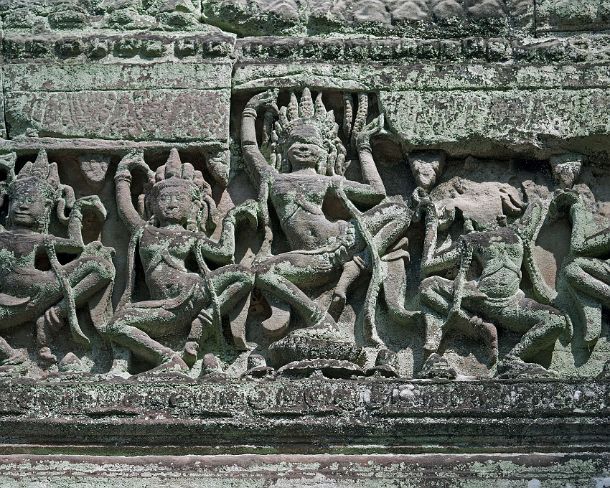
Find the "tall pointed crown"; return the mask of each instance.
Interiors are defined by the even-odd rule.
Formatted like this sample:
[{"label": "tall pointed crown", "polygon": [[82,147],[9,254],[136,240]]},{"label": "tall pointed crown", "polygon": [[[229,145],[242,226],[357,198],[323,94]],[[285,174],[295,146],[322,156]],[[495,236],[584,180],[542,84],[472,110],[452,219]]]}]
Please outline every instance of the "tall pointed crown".
[{"label": "tall pointed crown", "polygon": [[336,122],[333,110],[326,110],[322,97],[322,93],[318,94],[314,102],[309,88],[304,88],[299,102],[295,93],[291,92],[288,106],[282,106],[279,110],[278,119],[275,123],[271,135],[270,145],[272,150],[271,161],[274,166],[281,171],[290,171],[289,164],[286,158],[286,154],[292,133],[298,128],[305,126],[312,128],[312,136],[316,143],[328,151],[328,157],[325,161],[321,161],[318,170],[322,174],[334,174],[339,166],[344,162],[345,149],[338,137],[339,126]]},{"label": "tall pointed crown", "polygon": [[[56,207],[56,216],[60,223],[64,225],[68,224],[68,215],[74,204],[75,200],[74,190],[68,185],[62,184],[59,177],[57,163],[49,163],[46,151],[41,149],[38,153],[34,162],[28,161],[16,175],[15,166],[17,158],[15,153],[0,156],[0,168],[5,171],[6,179],[0,186],[0,206],[4,203],[5,195],[10,198],[29,190],[40,191],[44,197],[50,199],[51,207]],[[45,229],[49,222],[48,218],[42,224]]]},{"label": "tall pointed crown", "polygon": [[191,227],[196,228],[205,228],[213,225],[213,219],[216,208],[212,195],[211,187],[204,178],[202,172],[195,169],[193,165],[189,163],[182,163],[178,152],[176,148],[172,148],[165,164],[157,168],[151,191],[153,198],[157,197],[163,188],[171,186],[184,186],[188,187],[194,202]]},{"label": "tall pointed crown", "polygon": [[157,169],[155,175],[155,182],[152,190],[157,192],[162,188],[167,186],[188,184],[195,192],[203,191],[205,193],[211,190],[209,185],[205,180],[201,171],[195,169],[193,165],[189,163],[182,163],[178,152],[176,148],[172,148],[166,163]]},{"label": "tall pointed crown", "polygon": [[13,194],[25,185],[32,186],[36,186],[41,189],[45,196],[54,201],[58,200],[61,196],[61,192],[62,186],[59,177],[57,163],[49,163],[46,151],[40,149],[34,162],[28,161],[14,178],[8,177],[12,179],[9,183],[9,194]]}]

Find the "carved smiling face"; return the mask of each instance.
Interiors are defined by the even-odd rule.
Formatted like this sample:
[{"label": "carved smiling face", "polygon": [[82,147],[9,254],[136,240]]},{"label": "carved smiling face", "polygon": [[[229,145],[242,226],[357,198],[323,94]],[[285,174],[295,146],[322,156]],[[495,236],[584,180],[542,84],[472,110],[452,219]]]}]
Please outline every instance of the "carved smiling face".
[{"label": "carved smiling face", "polygon": [[10,227],[26,228],[36,230],[40,230],[49,219],[52,203],[46,194],[41,182],[31,179],[16,183],[11,194],[8,210],[8,221]]},{"label": "carved smiling face", "polygon": [[175,224],[184,225],[191,214],[193,203],[192,194],[192,190],[189,184],[178,179],[176,181],[161,187],[157,193],[153,205],[153,211],[157,220],[161,226],[171,225]]},{"label": "carved smiling face", "polygon": [[327,153],[322,144],[322,139],[316,127],[311,125],[303,124],[296,127],[291,131],[286,156],[293,170],[297,170],[307,168],[316,168],[322,157],[326,157]]}]

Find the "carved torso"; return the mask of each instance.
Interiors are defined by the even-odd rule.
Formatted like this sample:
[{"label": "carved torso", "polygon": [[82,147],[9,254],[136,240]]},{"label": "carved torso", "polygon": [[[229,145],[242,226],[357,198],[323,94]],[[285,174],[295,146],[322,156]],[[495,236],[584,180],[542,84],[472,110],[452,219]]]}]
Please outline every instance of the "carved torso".
[{"label": "carved torso", "polygon": [[46,283],[57,281],[54,274],[45,265],[42,270],[37,267],[37,258],[42,256],[47,257],[44,242],[45,238],[53,240],[57,252],[75,252],[76,248],[74,243],[68,239],[33,232],[9,231],[0,232],[0,290],[15,296],[30,296],[34,290],[43,290]]},{"label": "carved torso", "polygon": [[140,243],[139,253],[145,272],[145,279],[153,299],[174,298],[186,291],[198,280],[198,275],[188,272],[186,267],[185,262],[193,247],[195,240],[193,235],[184,229],[170,228],[161,228],[148,225],[144,228]]},{"label": "carved torso", "polygon": [[11,231],[5,231],[0,233],[0,251],[3,256],[2,266],[0,272],[4,275],[9,271],[13,271],[19,268],[34,268],[36,254],[42,251],[44,235],[32,232],[28,233]]},{"label": "carved torso", "polygon": [[502,228],[494,231],[472,233],[462,238],[472,246],[473,252],[473,258],[480,266],[482,270],[479,280],[479,290],[491,298],[502,298],[509,297],[518,292],[522,276],[521,269],[523,258],[523,244],[521,238],[512,230],[508,228]]},{"label": "carved torso", "polygon": [[319,248],[325,245],[330,238],[342,235],[350,224],[343,220],[331,221],[323,214],[322,205],[330,186],[331,178],[323,175],[318,175],[290,173],[292,174],[280,174],[276,176],[271,194],[271,200],[280,220],[282,229],[286,235],[292,249],[304,249],[309,250]]}]

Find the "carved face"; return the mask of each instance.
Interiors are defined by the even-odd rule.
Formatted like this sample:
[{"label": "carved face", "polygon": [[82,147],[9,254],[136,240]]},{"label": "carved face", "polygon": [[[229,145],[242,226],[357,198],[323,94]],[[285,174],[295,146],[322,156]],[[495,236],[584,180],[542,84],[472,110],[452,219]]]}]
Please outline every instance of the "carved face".
[{"label": "carved face", "polygon": [[80,157],[79,156],[79,161],[81,169],[88,183],[96,189],[101,189],[104,183],[110,161],[110,157],[99,155],[85,155]]},{"label": "carved face", "polygon": [[422,159],[424,158],[414,157],[416,158],[409,158],[409,164],[417,185],[428,191],[435,185],[437,179],[437,175],[440,170],[440,165],[438,161]]},{"label": "carved face", "polygon": [[175,184],[163,187],[159,191],[153,203],[153,211],[161,226],[176,224],[182,225],[186,223],[191,213],[193,203],[191,193],[191,189],[186,182],[183,184]]},{"label": "carved face", "polygon": [[560,163],[552,166],[552,170],[555,180],[560,187],[561,188],[572,188],[576,180],[580,173],[582,166],[580,162],[568,162],[564,163]]},{"label": "carved face", "polygon": [[287,153],[287,158],[293,170],[308,168],[316,168],[321,158],[327,155],[326,150],[322,147],[321,136],[315,127],[305,124],[294,128],[290,135]]},{"label": "carved face", "polygon": [[44,190],[34,182],[25,182],[19,185],[13,190],[8,209],[8,221],[11,227],[17,227],[35,229],[37,230],[45,224],[49,218],[52,205],[52,201],[46,196]]}]

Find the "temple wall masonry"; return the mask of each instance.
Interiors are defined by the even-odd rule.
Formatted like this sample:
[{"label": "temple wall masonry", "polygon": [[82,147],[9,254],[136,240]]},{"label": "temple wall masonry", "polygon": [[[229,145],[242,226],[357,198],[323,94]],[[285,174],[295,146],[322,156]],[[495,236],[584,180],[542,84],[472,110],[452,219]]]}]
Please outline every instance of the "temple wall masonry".
[{"label": "temple wall masonry", "polygon": [[381,487],[606,487],[610,479],[610,0],[0,0],[0,487],[92,486]]}]

